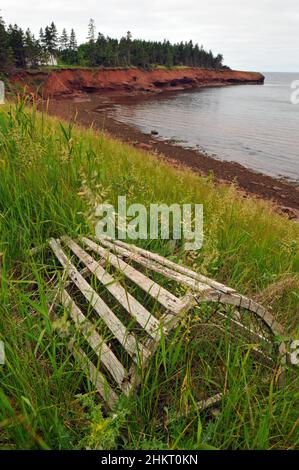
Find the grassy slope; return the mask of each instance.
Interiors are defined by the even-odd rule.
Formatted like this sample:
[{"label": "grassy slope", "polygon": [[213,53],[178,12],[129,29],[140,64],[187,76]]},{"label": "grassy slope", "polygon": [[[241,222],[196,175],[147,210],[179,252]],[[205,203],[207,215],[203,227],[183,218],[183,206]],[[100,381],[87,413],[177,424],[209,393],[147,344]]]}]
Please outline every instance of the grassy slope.
[{"label": "grassy slope", "polygon": [[[0,111],[0,254],[1,283],[0,288],[0,338],[6,342],[7,364],[1,368],[0,409],[0,447],[5,448],[67,448],[124,446],[128,448],[145,447],[197,448],[207,444],[222,448],[293,448],[299,445],[298,413],[299,401],[297,376],[291,373],[283,390],[274,389],[271,380],[261,385],[261,379],[251,365],[246,355],[223,344],[223,371],[229,391],[222,404],[220,416],[212,420],[195,412],[185,419],[177,419],[176,412],[193,403],[198,371],[193,365],[203,361],[192,336],[193,324],[188,322],[177,333],[172,346],[162,346],[151,366],[138,398],[132,403],[121,402],[116,418],[103,418],[92,388],[84,382],[78,366],[74,364],[65,349],[65,342],[49,322],[42,264],[29,254],[29,249],[44,242],[50,237],[64,234],[93,233],[93,205],[102,201],[116,202],[117,195],[127,195],[128,202],[151,203],[204,203],[205,241],[203,249],[195,254],[186,254],[178,247],[175,252],[165,241],[143,242],[143,246],[191,266],[252,296],[257,296],[273,308],[275,315],[291,335],[298,336],[299,298],[298,278],[299,264],[299,226],[275,214],[268,203],[244,198],[232,187],[214,185],[212,180],[170,167],[154,157],[93,132],[71,127],[54,119],[25,110],[21,102],[16,107],[3,106]],[[208,359],[204,362],[205,382],[213,383]],[[219,354],[219,350],[211,347],[210,356]],[[160,420],[163,414],[168,416],[167,424]],[[173,397],[166,397],[170,386]]]}]

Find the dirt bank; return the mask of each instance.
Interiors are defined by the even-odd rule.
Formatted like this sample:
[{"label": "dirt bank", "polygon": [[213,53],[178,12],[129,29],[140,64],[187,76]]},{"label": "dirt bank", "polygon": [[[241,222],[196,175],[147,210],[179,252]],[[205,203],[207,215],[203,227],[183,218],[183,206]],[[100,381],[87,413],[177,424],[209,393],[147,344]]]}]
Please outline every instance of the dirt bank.
[{"label": "dirt bank", "polygon": [[286,182],[250,170],[237,163],[217,160],[195,150],[185,149],[169,143],[158,140],[131,127],[113,120],[109,115],[109,107],[126,100],[150,99],[153,94],[211,86],[222,86],[234,84],[255,84],[264,82],[264,76],[260,73],[225,70],[221,71],[193,68],[159,69],[148,71],[135,68],[122,69],[63,69],[46,72],[42,71],[35,72],[23,71],[9,76],[9,80],[13,87],[18,90],[27,87],[27,91],[51,99],[48,109],[49,113],[68,120],[77,113],[77,122],[86,126],[92,125],[96,128],[107,131],[114,137],[144,149],[149,150],[168,160],[173,164],[183,165],[203,175],[213,174],[216,180],[238,185],[245,195],[252,195],[273,201],[277,206],[277,210],[291,218],[299,218],[299,192],[298,188]]},{"label": "dirt bank", "polygon": [[126,99],[135,100],[144,99],[144,97],[132,95],[126,98],[122,94],[118,95],[114,93],[101,96],[95,95],[86,95],[85,98],[66,100],[50,100],[48,110],[50,114],[69,120],[75,116],[78,123],[88,127],[92,126],[96,129],[104,130],[117,139],[134,145],[142,149],[151,151],[168,160],[171,164],[182,165],[192,169],[203,176],[213,173],[216,181],[236,184],[243,192],[242,196],[248,195],[270,200],[277,205],[277,211],[293,219],[299,219],[299,189],[290,183],[250,170],[237,163],[220,161],[194,150],[187,149],[156,139],[152,136],[144,134],[136,129],[111,119],[109,115],[109,107],[116,103],[122,102]]},{"label": "dirt bank", "polygon": [[264,76],[260,73],[223,70],[213,70],[194,68],[162,69],[157,69],[148,71],[136,68],[120,69],[103,69],[63,69],[46,72],[38,72],[22,71],[9,77],[10,82],[19,88],[26,85],[30,92],[37,92],[45,98],[52,97],[58,98],[79,96],[83,93],[99,93],[116,91],[126,93],[131,92],[156,92],[194,88],[202,86],[249,83],[255,84],[264,82]]}]

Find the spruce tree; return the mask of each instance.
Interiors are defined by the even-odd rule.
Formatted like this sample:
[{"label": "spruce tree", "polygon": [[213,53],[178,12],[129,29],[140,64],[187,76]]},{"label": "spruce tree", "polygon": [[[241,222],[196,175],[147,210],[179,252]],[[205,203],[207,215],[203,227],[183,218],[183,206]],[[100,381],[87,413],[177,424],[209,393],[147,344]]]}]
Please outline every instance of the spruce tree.
[{"label": "spruce tree", "polygon": [[16,64],[15,58],[14,56],[13,49],[10,47],[7,48],[6,64],[6,68],[10,71],[14,69]]},{"label": "spruce tree", "polygon": [[7,30],[1,16],[0,18],[0,67],[5,67],[8,54],[10,67],[14,64],[18,67],[31,66],[35,66],[46,63],[58,56],[66,64],[80,64],[92,66],[128,66],[132,65],[147,68],[155,64],[168,66],[181,65],[200,67],[206,67],[214,69],[224,69],[222,54],[215,55],[191,41],[172,44],[168,41],[147,41],[133,38],[129,30],[120,40],[104,36],[99,32],[97,39],[94,19],[89,19],[87,41],[78,47],[74,30],[72,29],[69,37],[65,28],[58,40],[57,29],[53,21],[46,29],[41,28],[39,34],[39,40],[35,39],[31,32],[27,30],[25,35],[17,25],[10,26]]},{"label": "spruce tree", "polygon": [[39,33],[39,40],[42,46],[44,43],[44,33],[43,28],[40,28]]},{"label": "spruce tree", "polygon": [[0,67],[5,67],[7,60],[7,32],[6,34],[5,24],[1,16],[0,19]]},{"label": "spruce tree", "polygon": [[69,45],[70,50],[75,51],[77,51],[78,48],[77,43],[76,37],[74,29],[71,30]]},{"label": "spruce tree", "polygon": [[88,38],[89,43],[95,43],[95,22],[92,18],[89,20],[88,31],[88,35],[87,40]]},{"label": "spruce tree", "polygon": [[69,40],[67,32],[65,28],[63,28],[62,33],[59,40],[59,48],[62,52],[67,50],[69,46]]},{"label": "spruce tree", "polygon": [[20,28],[15,24],[14,26],[10,25],[7,32],[8,36],[8,47],[11,47],[13,51],[16,67],[22,68],[26,66],[26,58],[25,43],[25,39],[24,34],[21,28]]},{"label": "spruce tree", "polygon": [[56,26],[54,22],[52,22],[50,26],[50,30],[52,39],[52,48],[51,53],[54,54],[55,54],[58,48],[58,34]]},{"label": "spruce tree", "polygon": [[56,26],[55,25],[53,21],[50,26],[46,26],[44,33],[44,37],[43,42],[45,47],[47,51],[50,55],[55,56],[57,51],[58,45],[58,38]]},{"label": "spruce tree", "polygon": [[25,49],[27,64],[30,67],[37,67],[41,61],[40,47],[39,43],[31,32],[29,28],[26,30],[25,37]]},{"label": "spruce tree", "polygon": [[126,36],[126,40],[127,58],[127,63],[130,67],[131,63],[131,51],[132,35],[130,31],[128,31]]}]

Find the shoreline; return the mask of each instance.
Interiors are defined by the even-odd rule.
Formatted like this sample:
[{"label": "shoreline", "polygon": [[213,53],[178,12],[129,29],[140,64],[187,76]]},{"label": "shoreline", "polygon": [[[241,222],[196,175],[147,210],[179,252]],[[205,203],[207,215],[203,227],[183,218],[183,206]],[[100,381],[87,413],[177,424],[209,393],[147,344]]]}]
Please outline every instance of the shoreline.
[{"label": "shoreline", "polygon": [[21,70],[9,76],[9,81],[13,89],[26,86],[28,92],[41,96],[45,99],[52,98],[62,99],[83,96],[88,93],[93,95],[114,92],[129,95],[133,93],[152,93],[186,89],[193,89],[202,86],[233,84],[263,84],[265,79],[264,75],[258,72],[237,71],[229,69],[207,69],[195,67],[172,68],[168,69],[155,68],[150,70],[134,67],[126,68],[103,68],[85,69],[79,68],[71,69],[67,68],[47,71],[39,70],[33,71]]},{"label": "shoreline", "polygon": [[[172,165],[190,169],[203,176],[213,175],[216,183],[235,184],[242,192],[244,197],[255,197],[273,202],[277,206],[275,210],[291,219],[299,220],[299,188],[294,183],[260,173],[245,167],[239,163],[219,160],[196,149],[185,148],[177,145],[173,142],[161,140],[150,134],[146,134],[133,127],[118,121],[109,116],[109,110],[113,105],[140,100],[152,99],[152,94],[105,92],[101,94],[93,94],[70,99],[53,99],[48,102],[47,107],[48,114],[68,120],[73,119],[76,115],[76,123],[86,127],[92,126],[95,130],[105,131],[113,138],[132,145],[139,149],[153,153],[167,161]],[[153,95],[157,100],[157,93]]]}]

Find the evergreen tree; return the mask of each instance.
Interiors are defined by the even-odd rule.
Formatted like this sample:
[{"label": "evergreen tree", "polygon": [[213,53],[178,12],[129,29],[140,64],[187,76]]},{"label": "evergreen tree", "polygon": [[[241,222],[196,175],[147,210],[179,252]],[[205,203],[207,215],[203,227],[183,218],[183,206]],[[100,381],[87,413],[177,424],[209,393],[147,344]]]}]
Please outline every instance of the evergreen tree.
[{"label": "evergreen tree", "polygon": [[77,41],[74,29],[72,29],[71,32],[70,37],[69,48],[73,51],[77,51],[78,49]]},{"label": "evergreen tree", "polygon": [[5,27],[5,24],[1,16],[0,19],[0,68],[5,67],[7,60],[7,35]]},{"label": "evergreen tree", "polygon": [[125,37],[122,37],[119,42],[119,46],[118,48],[119,52],[118,57],[120,67],[121,66],[127,66],[128,64],[127,59],[128,61],[127,48],[127,42]]},{"label": "evergreen tree", "polygon": [[76,64],[78,61],[78,47],[75,32],[73,28],[71,31],[69,43],[69,60],[70,64]]},{"label": "evergreen tree", "polygon": [[7,32],[8,36],[8,47],[11,47],[13,51],[15,63],[17,67],[23,68],[26,66],[26,62],[25,41],[24,34],[21,28],[20,28],[15,24],[14,26],[10,25]]},{"label": "evergreen tree", "polygon": [[127,58],[127,64],[130,65],[131,63],[131,51],[132,35],[130,31],[128,31],[126,36],[126,40]]},{"label": "evergreen tree", "polygon": [[223,56],[222,54],[218,54],[214,60],[214,66],[216,69],[220,69],[222,65],[223,61]]},{"label": "evergreen tree", "polygon": [[69,37],[64,27],[58,41],[57,29],[53,21],[46,29],[41,28],[39,34],[39,40],[35,39],[29,28],[25,34],[17,25],[11,26],[6,30],[4,22],[0,16],[0,67],[4,68],[8,60],[10,66],[23,67],[28,66],[33,67],[46,63],[53,57],[57,57],[66,64],[77,64],[91,66],[136,66],[147,68],[157,65],[163,65],[169,67],[176,65],[180,65],[218,69],[225,68],[223,64],[223,56],[219,54],[214,56],[212,52],[208,51],[191,41],[172,44],[168,41],[148,41],[137,39],[132,39],[132,35],[129,30],[120,40],[104,36],[100,33],[96,36],[95,20],[90,19],[88,26],[88,37],[86,42],[78,47],[74,30],[72,29]]},{"label": "evergreen tree", "polygon": [[104,35],[100,33],[98,33],[98,37],[96,43],[96,59],[97,65],[104,65],[106,62],[107,53],[106,55],[107,44],[107,41]]},{"label": "evergreen tree", "polygon": [[7,48],[6,64],[6,68],[9,70],[13,70],[15,68],[16,64],[14,55],[13,51],[14,50],[10,47]]},{"label": "evergreen tree", "polygon": [[69,40],[67,32],[65,28],[63,28],[62,33],[59,39],[59,50],[63,52],[64,51],[66,51],[69,47]]},{"label": "evergreen tree", "polygon": [[50,28],[47,26],[46,26],[44,31],[43,40],[43,44],[48,53],[52,47],[52,37]]},{"label": "evergreen tree", "polygon": [[95,25],[95,21],[91,18],[89,21],[88,30],[88,38],[87,36],[88,41],[90,44],[94,44],[95,42],[95,29],[96,29]]},{"label": "evergreen tree", "polygon": [[52,22],[50,26],[50,28],[52,39],[52,49],[50,52],[53,54],[55,54],[58,48],[58,34],[56,26],[54,22]]},{"label": "evergreen tree", "polygon": [[69,40],[67,32],[65,28],[62,31],[62,33],[58,41],[59,47],[59,53],[60,57],[64,63],[68,63],[69,61]]},{"label": "evergreen tree", "polygon": [[41,45],[44,45],[44,41],[45,41],[43,28],[40,28],[39,33],[39,40]]},{"label": "evergreen tree", "polygon": [[46,26],[46,27],[44,32],[43,43],[47,51],[51,56],[55,56],[58,48],[58,36],[56,27],[53,21],[50,26]]},{"label": "evergreen tree", "polygon": [[90,19],[88,27],[88,38],[87,36],[89,46],[87,56],[88,64],[91,66],[95,66],[97,63],[96,53],[95,34],[95,21],[92,19]]},{"label": "evergreen tree", "polygon": [[41,52],[39,43],[31,32],[29,28],[26,30],[25,37],[25,44],[26,64],[30,67],[37,67],[41,61],[40,58]]}]

